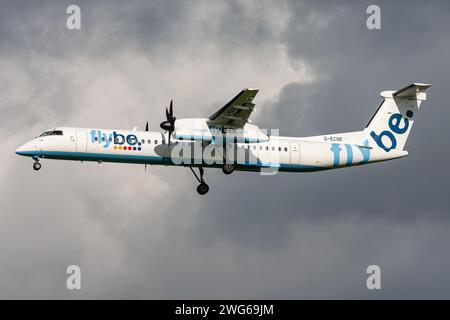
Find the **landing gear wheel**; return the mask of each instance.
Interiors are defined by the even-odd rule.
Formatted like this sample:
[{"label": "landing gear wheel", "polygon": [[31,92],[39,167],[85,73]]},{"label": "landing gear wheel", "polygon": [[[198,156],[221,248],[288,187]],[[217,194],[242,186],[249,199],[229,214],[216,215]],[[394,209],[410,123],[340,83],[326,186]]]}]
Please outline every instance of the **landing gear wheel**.
[{"label": "landing gear wheel", "polygon": [[209,190],[209,186],[205,183],[200,183],[202,184],[199,184],[197,188],[197,192],[201,195],[205,195]]},{"label": "landing gear wheel", "polygon": [[229,174],[233,173],[234,169],[235,169],[233,164],[224,164],[222,168],[223,173],[227,175],[229,175]]},{"label": "landing gear wheel", "polygon": [[41,166],[42,165],[38,162],[35,162],[33,165],[33,169],[37,171],[40,170]]},{"label": "landing gear wheel", "polygon": [[205,182],[203,178],[204,174],[204,170],[203,167],[199,167],[199,176],[196,174],[192,167],[189,167],[192,172],[199,183],[200,183],[197,188],[197,192],[201,195],[205,195],[209,191],[209,187]]}]

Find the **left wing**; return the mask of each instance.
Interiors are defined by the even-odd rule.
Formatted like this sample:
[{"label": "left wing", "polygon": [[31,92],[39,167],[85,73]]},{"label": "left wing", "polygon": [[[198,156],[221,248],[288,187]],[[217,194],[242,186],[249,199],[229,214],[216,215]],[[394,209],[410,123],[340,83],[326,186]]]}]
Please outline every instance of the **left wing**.
[{"label": "left wing", "polygon": [[252,89],[248,88],[243,90],[223,107],[215,113],[209,118],[208,124],[220,125],[221,126],[239,128],[243,128],[248,121],[249,117],[254,110],[255,103],[254,105],[252,101],[258,92],[258,89]]}]

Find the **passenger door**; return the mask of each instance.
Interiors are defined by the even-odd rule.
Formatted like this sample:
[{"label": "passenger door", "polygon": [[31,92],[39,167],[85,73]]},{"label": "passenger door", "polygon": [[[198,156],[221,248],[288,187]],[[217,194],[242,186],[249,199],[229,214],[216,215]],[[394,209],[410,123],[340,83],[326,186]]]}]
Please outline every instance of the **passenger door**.
[{"label": "passenger door", "polygon": [[86,129],[76,129],[76,152],[86,152],[87,150],[87,136]]},{"label": "passenger door", "polygon": [[293,164],[299,164],[300,162],[300,152],[299,143],[297,142],[290,142],[290,163]]}]

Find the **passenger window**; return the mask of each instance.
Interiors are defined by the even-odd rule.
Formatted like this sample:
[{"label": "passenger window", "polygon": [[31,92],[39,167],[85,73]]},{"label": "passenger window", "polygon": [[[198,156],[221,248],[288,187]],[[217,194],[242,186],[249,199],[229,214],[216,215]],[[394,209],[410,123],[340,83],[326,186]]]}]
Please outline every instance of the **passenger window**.
[{"label": "passenger window", "polygon": [[278,149],[280,153],[282,150],[282,148],[280,147]]},{"label": "passenger window", "polygon": [[266,151],[270,150],[269,149],[268,145],[267,147],[266,145]]},{"label": "passenger window", "polygon": [[256,150],[256,146],[253,146],[253,150]]},{"label": "passenger window", "polygon": [[97,136],[93,139],[96,141],[98,141],[98,137]]},{"label": "passenger window", "polygon": [[145,144],[145,139],[142,139],[141,142],[143,144]]},{"label": "passenger window", "polygon": [[285,146],[284,151],[287,152],[288,150],[287,146],[286,148]]},{"label": "passenger window", "polygon": [[151,140],[149,139],[147,140],[148,144],[151,144]]},{"label": "passenger window", "polygon": [[262,150],[262,146],[260,146],[259,149]]},{"label": "passenger window", "polygon": [[272,147],[272,151],[275,151],[275,147]]},{"label": "passenger window", "polygon": [[158,141],[156,140],[153,141],[155,142],[153,143],[158,144]]},{"label": "passenger window", "polygon": [[104,142],[105,141],[105,137],[102,137],[102,141]]}]

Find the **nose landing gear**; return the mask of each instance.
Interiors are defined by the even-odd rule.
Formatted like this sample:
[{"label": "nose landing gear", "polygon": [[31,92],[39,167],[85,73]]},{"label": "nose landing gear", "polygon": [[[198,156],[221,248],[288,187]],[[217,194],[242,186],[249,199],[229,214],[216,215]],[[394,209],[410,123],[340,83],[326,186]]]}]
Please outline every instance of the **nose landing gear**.
[{"label": "nose landing gear", "polygon": [[39,163],[39,159],[36,158],[34,163],[33,164],[33,168],[36,172],[37,171],[41,169],[41,164]]},{"label": "nose landing gear", "polygon": [[197,188],[197,192],[201,195],[205,195],[209,190],[209,186],[205,183],[204,178],[203,180],[204,171],[203,167],[199,167],[199,171],[200,177],[197,175],[192,167],[189,167],[195,177],[199,182],[200,183]]}]

